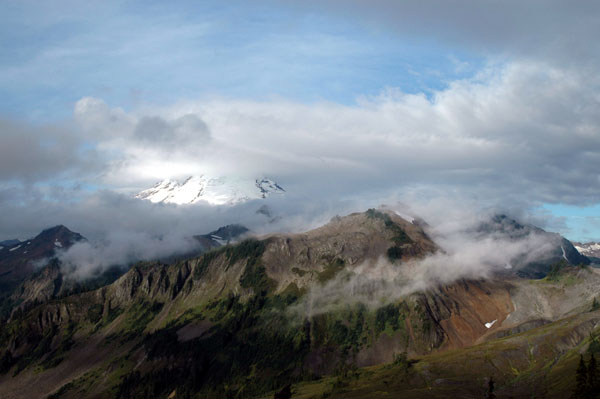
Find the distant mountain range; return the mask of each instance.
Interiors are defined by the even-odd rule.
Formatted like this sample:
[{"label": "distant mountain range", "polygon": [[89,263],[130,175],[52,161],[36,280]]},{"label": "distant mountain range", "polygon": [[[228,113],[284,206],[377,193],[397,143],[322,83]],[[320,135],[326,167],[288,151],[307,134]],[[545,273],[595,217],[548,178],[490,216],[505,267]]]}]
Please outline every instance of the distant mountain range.
[{"label": "distant mountain range", "polygon": [[237,224],[230,225],[224,226],[216,230],[204,235],[197,235],[193,237],[202,245],[203,250],[207,250],[219,247],[220,246],[229,244],[237,240],[241,236],[249,232],[249,230],[244,226]]},{"label": "distant mountain range", "polygon": [[543,278],[549,272],[549,266],[563,260],[571,265],[586,265],[590,264],[590,260],[579,252],[577,248],[568,240],[557,233],[547,232],[539,227],[527,224],[522,224],[511,218],[504,215],[497,215],[479,226],[478,232],[482,238],[488,235],[509,240],[520,240],[530,236],[536,236],[542,239],[541,242],[549,244],[552,249],[540,257],[532,261],[525,261],[522,259],[514,259],[511,261],[518,274],[523,277],[532,278]]},{"label": "distant mountain range", "polygon": [[267,178],[248,180],[226,177],[212,178],[202,175],[189,177],[181,183],[176,180],[167,179],[160,182],[151,188],[142,191],[134,197],[155,203],[192,204],[203,201],[211,205],[218,205],[235,204],[255,199],[263,199],[274,194],[282,194],[286,191],[277,183]]},{"label": "distant mountain range", "polygon": [[600,264],[600,242],[589,242],[585,243],[577,242],[573,242],[575,248],[582,254],[589,258],[591,262],[597,265]]},{"label": "distant mountain range", "polygon": [[600,243],[598,242],[589,242],[585,243],[575,242],[573,243],[576,249],[582,254],[586,256],[591,257],[600,258]]}]

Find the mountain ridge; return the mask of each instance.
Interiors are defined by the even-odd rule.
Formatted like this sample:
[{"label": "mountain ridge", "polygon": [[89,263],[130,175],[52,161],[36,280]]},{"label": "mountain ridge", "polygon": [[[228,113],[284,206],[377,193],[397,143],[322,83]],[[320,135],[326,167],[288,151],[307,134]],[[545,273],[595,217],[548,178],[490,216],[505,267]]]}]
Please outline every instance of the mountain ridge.
[{"label": "mountain ridge", "polygon": [[[304,233],[267,235],[216,248],[202,255],[168,264],[157,262],[140,262],[109,286],[45,302],[13,316],[6,327],[0,330],[0,369],[10,371],[0,375],[0,395],[9,398],[53,392],[60,398],[89,397],[156,397],[198,395],[211,398],[232,397],[258,397],[288,384],[319,379],[324,375],[336,375],[341,388],[352,381],[356,368],[393,362],[400,353],[426,365],[435,359],[438,369],[418,369],[418,380],[447,375],[437,361],[481,345],[500,345],[496,334],[536,334],[537,320],[554,327],[553,321],[576,319],[564,333],[553,328],[562,345],[556,356],[568,355],[594,331],[595,314],[587,315],[600,282],[600,271],[566,264],[539,281],[502,273],[485,280],[460,279],[371,305],[350,302],[304,314],[303,310],[335,283],[349,282],[353,271],[376,266],[383,260],[400,269],[440,251],[420,223],[408,222],[390,210],[370,210],[332,219],[328,224]],[[516,384],[514,389],[525,390],[531,385],[524,368],[524,384],[502,375],[502,384]],[[458,390],[443,378],[429,387]],[[538,356],[544,341],[536,338],[531,356]],[[521,370],[522,359],[509,353],[508,358]],[[342,392],[335,387],[328,395],[337,398]],[[355,295],[348,284],[346,295]],[[513,372],[501,364],[498,369]]]}]

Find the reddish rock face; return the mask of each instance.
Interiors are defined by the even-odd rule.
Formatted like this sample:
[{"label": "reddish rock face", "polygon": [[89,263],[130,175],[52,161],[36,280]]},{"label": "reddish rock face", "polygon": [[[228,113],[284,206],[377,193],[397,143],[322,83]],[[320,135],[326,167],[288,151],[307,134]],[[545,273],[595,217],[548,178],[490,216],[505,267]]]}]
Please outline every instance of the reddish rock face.
[{"label": "reddish rock face", "polygon": [[[443,347],[447,349],[466,347],[474,344],[491,331],[496,330],[514,309],[509,292],[510,286],[501,282],[485,281],[462,281],[451,285],[440,288],[428,298],[427,302],[431,304],[430,310],[435,314],[434,308],[441,312],[439,323],[447,336],[447,340]],[[440,311],[441,307],[446,309]]]}]

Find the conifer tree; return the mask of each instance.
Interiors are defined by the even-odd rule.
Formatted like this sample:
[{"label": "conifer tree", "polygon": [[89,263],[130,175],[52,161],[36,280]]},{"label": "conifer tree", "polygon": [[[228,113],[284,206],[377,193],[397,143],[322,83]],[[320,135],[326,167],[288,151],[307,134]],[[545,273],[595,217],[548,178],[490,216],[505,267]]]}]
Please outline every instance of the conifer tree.
[{"label": "conifer tree", "polygon": [[586,399],[588,390],[588,377],[587,368],[584,360],[582,355],[580,355],[580,361],[576,373],[576,386],[573,397],[575,399]]},{"label": "conifer tree", "polygon": [[592,398],[596,398],[598,395],[599,386],[598,373],[598,369],[596,360],[593,352],[588,364],[587,371],[587,379],[588,393],[589,393],[588,397]]},{"label": "conifer tree", "polygon": [[495,382],[493,379],[493,377],[490,377],[488,383],[487,399],[496,399],[496,396],[494,392],[495,386],[494,388]]}]

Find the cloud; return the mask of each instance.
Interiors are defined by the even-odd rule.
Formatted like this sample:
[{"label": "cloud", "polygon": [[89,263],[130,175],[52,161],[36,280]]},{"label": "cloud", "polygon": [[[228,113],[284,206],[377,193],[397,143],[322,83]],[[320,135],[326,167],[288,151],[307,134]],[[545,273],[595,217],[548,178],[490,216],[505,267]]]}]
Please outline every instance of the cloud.
[{"label": "cloud", "polygon": [[[172,105],[125,111],[94,98],[83,98],[75,104],[73,124],[64,129],[47,129],[40,126],[7,124],[0,151],[5,153],[0,184],[0,207],[5,235],[37,233],[49,219],[72,226],[84,225],[83,234],[94,221],[105,228],[126,219],[134,231],[155,218],[165,223],[179,224],[186,213],[165,208],[148,208],[148,204],[131,199],[132,195],[164,178],[181,178],[196,174],[253,178],[269,176],[285,187],[290,204],[303,201],[318,203],[318,209],[330,208],[330,214],[338,213],[333,208],[344,201],[372,206],[413,195],[428,200],[439,196],[473,199],[479,208],[498,205],[521,210],[544,203],[594,204],[600,196],[600,153],[599,78],[593,74],[567,68],[557,69],[543,63],[492,64],[473,79],[455,81],[428,97],[390,89],[374,97],[364,97],[354,106],[323,102],[308,104],[286,101],[258,101],[223,99],[182,102]],[[68,176],[67,183],[57,184],[57,176]],[[22,160],[23,154],[32,154],[32,159]],[[114,194],[93,189],[100,186]]]},{"label": "cloud", "polygon": [[110,139],[115,139],[124,134],[130,134],[131,129],[135,127],[135,119],[119,107],[111,108],[101,99],[90,97],[83,97],[75,103],[73,111],[73,117],[77,127],[82,133],[99,141]]},{"label": "cloud", "polygon": [[77,119],[82,126],[92,125],[100,132],[111,131],[112,135],[99,133],[98,148],[116,157],[104,177],[109,186],[144,188],[158,179],[206,173],[210,175],[271,176],[293,189],[321,197],[378,194],[421,186],[457,189],[480,197],[514,201],[520,199],[530,203],[559,202],[583,205],[596,202],[600,194],[597,171],[600,160],[600,118],[597,113],[599,80],[595,75],[571,69],[558,69],[542,63],[510,63],[490,66],[473,79],[456,81],[429,97],[389,89],[374,97],[362,97],[355,106],[326,103],[303,104],[283,101],[216,100],[180,103],[169,107],[155,108],[142,113],[124,113],[117,109],[104,110],[102,114],[84,105],[91,99],[83,99],[76,106]]},{"label": "cloud", "polygon": [[134,139],[138,140],[142,145],[149,146],[159,146],[164,151],[168,151],[190,145],[190,143],[197,145],[206,145],[210,140],[210,132],[206,124],[199,118],[195,115],[189,114],[176,119],[172,121],[166,121],[160,117],[152,116],[154,117],[143,116],[137,123],[134,132]]},{"label": "cloud", "polygon": [[69,176],[82,177],[96,169],[101,168],[101,161],[93,150],[84,147],[84,141],[69,126],[33,126],[26,123],[3,119],[0,119],[0,181],[20,181],[29,183],[49,179],[61,179]]},{"label": "cloud", "polygon": [[171,234],[156,236],[143,232],[137,232],[117,230],[110,231],[101,241],[92,242],[88,241],[77,243],[64,252],[60,252],[58,258],[60,259],[63,272],[76,279],[85,279],[113,266],[126,267],[136,262],[162,259],[168,256],[184,255],[201,249],[200,245],[192,237],[179,234]]},{"label": "cloud", "polygon": [[493,57],[508,57],[512,59],[543,61],[553,65],[592,66],[600,62],[600,48],[591,44],[592,38],[600,36],[600,5],[590,2],[576,6],[563,0],[535,0],[524,2],[514,0],[490,2],[475,2],[464,0],[447,1],[437,0],[422,2],[400,2],[391,0],[357,1],[326,0],[304,2],[296,7],[314,12],[326,12],[334,16],[343,16],[368,25],[377,31],[383,26],[396,31],[400,39],[415,40],[425,44],[431,41]]},{"label": "cloud", "polygon": [[[11,190],[11,195],[18,195],[20,202],[1,202],[0,211],[0,236],[25,239],[35,236],[44,228],[62,224],[86,237],[89,242],[79,243],[60,255],[72,275],[83,278],[113,265],[126,266],[138,260],[154,260],[185,253],[199,248],[191,236],[205,234],[227,224],[241,224],[251,229],[253,234],[261,235],[272,232],[304,231],[322,225],[330,219],[333,212],[347,213],[357,208],[356,204],[339,201],[332,203],[313,203],[307,197],[285,198],[269,198],[265,200],[255,200],[233,206],[214,206],[199,204],[180,206],[169,204],[155,204],[110,191],[103,191],[83,194],[83,199],[72,201],[62,197],[55,201],[50,200],[36,190],[19,194],[19,189]],[[257,212],[259,208],[266,205],[270,208],[271,217]]]}]

